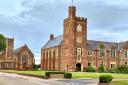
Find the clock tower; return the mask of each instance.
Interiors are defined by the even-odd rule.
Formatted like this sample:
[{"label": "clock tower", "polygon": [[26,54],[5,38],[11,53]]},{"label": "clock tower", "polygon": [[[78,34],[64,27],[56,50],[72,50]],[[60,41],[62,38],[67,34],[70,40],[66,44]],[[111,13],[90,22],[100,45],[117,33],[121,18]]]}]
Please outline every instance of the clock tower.
[{"label": "clock tower", "polygon": [[65,68],[65,70],[72,71],[76,70],[78,71],[82,71],[84,67],[86,67],[87,49],[87,45],[86,47],[87,43],[87,18],[79,17],[76,16],[76,7],[74,6],[70,6],[68,10],[68,19],[67,17],[64,21],[63,37],[63,47],[62,45],[63,50],[62,51],[61,68]]}]

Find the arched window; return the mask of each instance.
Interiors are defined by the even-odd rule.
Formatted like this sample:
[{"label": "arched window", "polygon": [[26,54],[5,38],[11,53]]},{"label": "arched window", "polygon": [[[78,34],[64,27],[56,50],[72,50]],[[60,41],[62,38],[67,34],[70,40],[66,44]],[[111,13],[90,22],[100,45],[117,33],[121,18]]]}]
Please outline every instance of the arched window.
[{"label": "arched window", "polygon": [[22,62],[28,62],[28,56],[26,55],[22,55]]}]

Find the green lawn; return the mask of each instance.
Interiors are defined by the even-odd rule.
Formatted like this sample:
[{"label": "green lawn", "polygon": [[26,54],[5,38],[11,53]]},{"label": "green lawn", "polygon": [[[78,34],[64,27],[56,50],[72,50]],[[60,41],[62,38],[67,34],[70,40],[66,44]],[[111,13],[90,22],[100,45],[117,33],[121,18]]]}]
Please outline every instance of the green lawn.
[{"label": "green lawn", "polygon": [[73,78],[98,78],[100,75],[105,74],[109,74],[113,76],[113,78],[128,78],[128,74],[120,74],[106,73],[95,73],[81,72],[72,72],[73,76]]},{"label": "green lawn", "polygon": [[45,75],[45,71],[22,71],[10,70],[0,70],[0,72],[5,72],[12,73],[25,74],[30,74],[35,75],[44,76]]},{"label": "green lawn", "polygon": [[113,80],[112,85],[128,85],[128,80],[124,80],[120,81],[114,81]]},{"label": "green lawn", "polygon": [[[97,78],[102,74],[109,74],[113,76],[115,78],[128,78],[128,74],[120,74],[106,73],[95,73],[81,72],[71,72],[73,76],[73,78]],[[27,74],[31,74],[35,75],[44,76],[46,71],[22,71],[8,70],[0,70],[0,72],[9,72],[14,73]]]}]

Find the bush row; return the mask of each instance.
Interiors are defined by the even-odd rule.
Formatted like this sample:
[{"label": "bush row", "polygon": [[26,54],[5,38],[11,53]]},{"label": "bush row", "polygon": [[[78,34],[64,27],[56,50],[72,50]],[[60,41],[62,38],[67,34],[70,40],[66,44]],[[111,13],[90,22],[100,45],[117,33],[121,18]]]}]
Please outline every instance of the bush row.
[{"label": "bush row", "polygon": [[103,72],[112,73],[121,73],[128,74],[128,66],[124,65],[118,66],[117,68],[113,69],[107,69],[103,66],[102,65],[96,70],[97,69],[91,66],[89,66],[85,68],[84,69],[85,72],[96,72],[97,71],[101,73]]},{"label": "bush row", "polygon": [[50,74],[64,74],[64,78],[72,78],[72,73],[66,72],[57,72],[51,71],[53,72],[45,72],[45,76],[49,78],[50,76]]}]

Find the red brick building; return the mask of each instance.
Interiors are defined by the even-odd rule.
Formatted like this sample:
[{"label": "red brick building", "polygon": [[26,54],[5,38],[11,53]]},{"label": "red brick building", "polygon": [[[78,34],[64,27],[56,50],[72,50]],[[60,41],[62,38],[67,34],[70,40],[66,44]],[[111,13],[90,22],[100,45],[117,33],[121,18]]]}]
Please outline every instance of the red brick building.
[{"label": "red brick building", "polygon": [[13,49],[14,47],[14,39],[8,38],[6,38],[5,42],[6,40],[6,49],[2,51],[0,51],[0,69],[4,69],[6,70],[10,69],[19,70],[29,70],[33,69],[33,65],[35,64],[35,61],[33,53],[31,51],[27,46],[28,45],[25,45],[15,50]]},{"label": "red brick building", "polygon": [[87,18],[79,17],[76,16],[76,7],[74,6],[70,6],[68,10],[68,16],[64,21],[63,35],[62,35],[55,37],[53,36],[55,35],[50,35],[50,40],[42,47],[41,52],[41,68],[45,70],[61,70],[76,71],[74,70],[82,71],[85,67],[90,66],[94,66],[98,68],[100,65],[104,65],[107,68],[114,68],[120,65],[124,64],[128,64],[128,42],[123,42],[119,43],[113,42],[95,41],[91,40],[87,40]]}]

